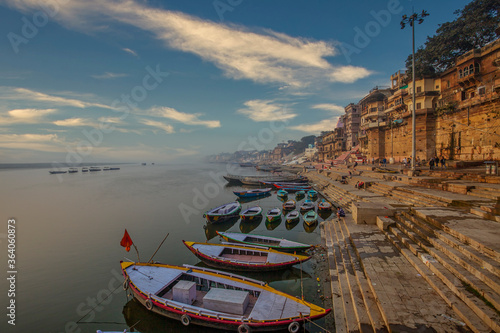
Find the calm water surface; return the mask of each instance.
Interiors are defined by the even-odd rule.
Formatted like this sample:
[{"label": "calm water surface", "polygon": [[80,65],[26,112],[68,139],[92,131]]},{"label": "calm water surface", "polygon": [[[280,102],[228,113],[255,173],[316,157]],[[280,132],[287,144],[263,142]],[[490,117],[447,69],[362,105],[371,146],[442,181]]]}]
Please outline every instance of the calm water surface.
[{"label": "calm water surface", "polygon": [[[264,222],[241,225],[239,220],[207,227],[202,214],[209,209],[236,199],[234,192],[242,187],[228,187],[220,175],[227,174],[227,166],[218,164],[184,165],[122,165],[121,170],[55,175],[50,175],[45,168],[0,169],[0,213],[3,227],[0,231],[1,267],[6,277],[7,267],[7,219],[16,219],[16,326],[7,325],[6,308],[9,300],[7,293],[8,286],[5,278],[0,282],[3,313],[0,325],[0,332],[94,332],[98,329],[107,330],[122,330],[138,322],[136,329],[141,332],[217,332],[196,326],[184,327],[180,323],[151,314],[141,306],[130,300],[120,286],[123,281],[118,263],[126,257],[136,261],[137,255],[133,249],[128,253],[119,244],[126,227],[144,262],[149,259],[165,235],[170,235],[154,258],[158,261],[176,265],[200,263],[182,244],[180,240],[220,242],[214,231],[251,232],[258,234],[283,237],[301,242],[316,244],[321,243],[319,229],[306,229],[301,220],[296,226],[287,226],[284,219],[279,225],[269,225]],[[276,273],[252,276],[269,282],[272,287],[294,295],[301,295],[300,280],[302,274],[305,300],[321,305],[315,273],[316,262],[312,260],[299,267]],[[258,204],[266,210],[283,204],[274,194],[270,197],[243,205],[243,207]],[[257,173],[253,168],[237,168],[240,174]],[[309,332],[322,331],[310,326]]]}]

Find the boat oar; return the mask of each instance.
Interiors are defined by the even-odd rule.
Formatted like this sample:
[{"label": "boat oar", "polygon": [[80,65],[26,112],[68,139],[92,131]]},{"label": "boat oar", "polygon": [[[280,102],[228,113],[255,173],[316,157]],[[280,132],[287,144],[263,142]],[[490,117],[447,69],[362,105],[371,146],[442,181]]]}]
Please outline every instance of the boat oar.
[{"label": "boat oar", "polygon": [[156,250],[153,254],[151,258],[148,261],[148,263],[150,263],[155,255],[158,251],[166,239],[169,235],[169,233],[167,233],[167,234],[162,241]]}]

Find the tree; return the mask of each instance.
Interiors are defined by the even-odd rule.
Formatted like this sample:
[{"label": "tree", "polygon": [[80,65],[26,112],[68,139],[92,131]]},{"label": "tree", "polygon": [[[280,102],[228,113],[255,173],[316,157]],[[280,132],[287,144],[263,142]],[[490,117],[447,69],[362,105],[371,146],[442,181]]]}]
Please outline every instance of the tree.
[{"label": "tree", "polygon": [[[470,50],[480,48],[489,43],[497,38],[495,30],[500,23],[500,4],[498,0],[474,0],[460,10],[455,11],[454,14],[458,16],[454,21],[440,24],[434,36],[426,38],[425,47],[419,48],[415,54],[415,68],[417,77],[432,76],[441,73],[454,65],[456,57],[460,56]],[[409,78],[412,74],[412,55],[410,54],[405,62]]]},{"label": "tree", "polygon": [[303,153],[308,146],[310,144],[314,144],[315,140],[316,137],[313,135],[309,135],[311,136],[302,137],[301,140],[294,145],[294,154],[298,154]]}]

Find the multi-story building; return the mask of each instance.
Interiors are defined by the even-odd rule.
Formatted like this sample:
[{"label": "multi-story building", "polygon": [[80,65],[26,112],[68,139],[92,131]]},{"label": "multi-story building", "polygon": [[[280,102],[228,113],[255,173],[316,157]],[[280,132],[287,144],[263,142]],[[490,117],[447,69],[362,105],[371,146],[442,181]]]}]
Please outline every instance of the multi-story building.
[{"label": "multi-story building", "polygon": [[441,95],[437,102],[436,141],[436,154],[450,159],[465,160],[479,160],[500,159],[500,39],[499,39],[481,48],[469,51],[456,59],[456,65],[444,72],[441,76]]},{"label": "multi-story building", "polygon": [[334,145],[334,135],[335,135],[334,131],[328,131],[326,132],[322,132],[320,137],[318,139],[316,145],[318,148],[318,158],[320,162],[328,162],[328,161],[333,159]]},{"label": "multi-story building", "polygon": [[342,154],[342,152],[346,150],[346,138],[345,123],[346,115],[343,115],[339,117],[336,127],[334,130],[332,160],[336,158]]},{"label": "multi-story building", "polygon": [[345,150],[349,151],[354,147],[360,143],[358,137],[360,128],[361,116],[360,108],[358,104],[351,103],[345,107],[345,135],[346,139],[345,146]]},{"label": "multi-story building", "polygon": [[370,159],[373,157],[377,158],[385,156],[385,142],[384,138],[385,132],[380,130],[381,127],[380,122],[385,123],[386,120],[384,112],[387,98],[391,93],[391,89],[375,87],[370,91],[368,95],[361,99],[358,103],[361,109],[361,121],[360,128],[361,132],[359,136],[361,145],[361,153]]}]

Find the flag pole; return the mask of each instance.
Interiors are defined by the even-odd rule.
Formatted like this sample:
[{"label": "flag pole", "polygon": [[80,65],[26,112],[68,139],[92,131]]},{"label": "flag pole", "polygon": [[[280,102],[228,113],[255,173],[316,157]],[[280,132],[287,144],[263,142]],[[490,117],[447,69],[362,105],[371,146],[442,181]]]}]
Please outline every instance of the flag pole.
[{"label": "flag pole", "polygon": [[162,241],[156,250],[148,261],[148,263],[152,261],[153,258],[160,248],[166,239],[169,235],[169,233],[167,233],[167,234]]},{"label": "flag pole", "polygon": [[132,244],[134,247],[137,253],[138,259],[139,264],[140,262],[139,252],[135,244],[133,242]]}]

